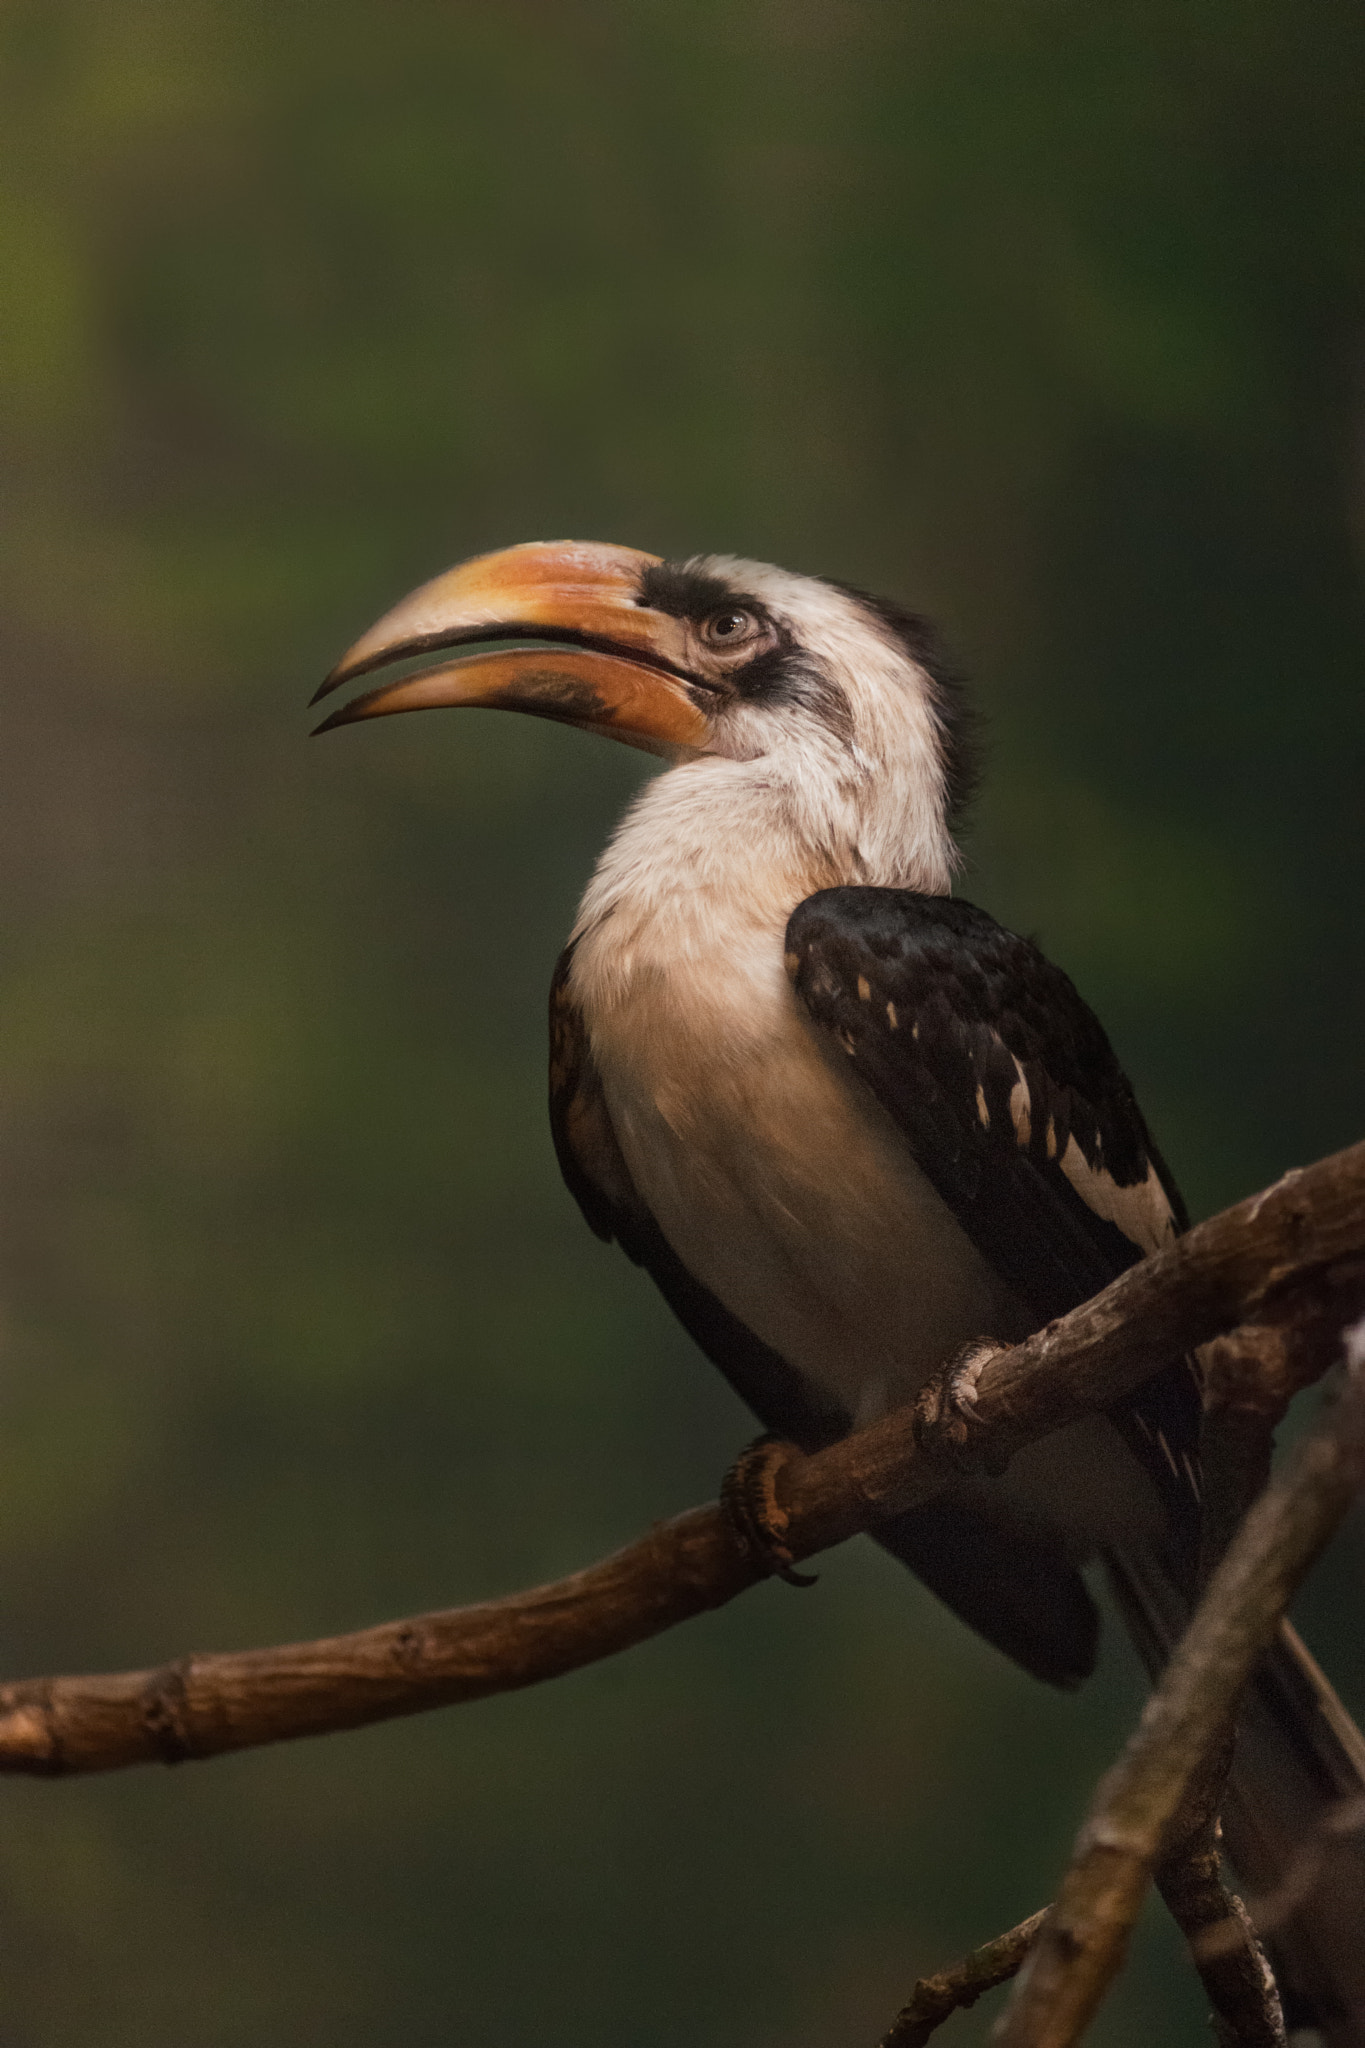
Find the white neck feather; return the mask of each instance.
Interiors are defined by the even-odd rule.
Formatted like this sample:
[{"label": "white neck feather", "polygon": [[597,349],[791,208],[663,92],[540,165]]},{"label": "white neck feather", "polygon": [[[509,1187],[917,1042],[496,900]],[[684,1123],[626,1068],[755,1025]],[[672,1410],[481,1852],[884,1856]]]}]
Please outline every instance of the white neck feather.
[{"label": "white neck feather", "polygon": [[744,762],[707,758],[673,768],[649,782],[633,802],[600,860],[580,906],[575,937],[591,935],[592,973],[598,998],[610,1003],[625,994],[623,982],[645,965],[694,963],[717,947],[766,940],[780,948],[787,921],[797,904],[820,889],[858,883],[947,894],[957,855],[941,818],[942,805],[916,805],[914,789],[888,791],[881,779],[851,768],[846,751],[836,765],[831,748],[826,762],[807,761],[799,782],[789,779],[770,758]]}]

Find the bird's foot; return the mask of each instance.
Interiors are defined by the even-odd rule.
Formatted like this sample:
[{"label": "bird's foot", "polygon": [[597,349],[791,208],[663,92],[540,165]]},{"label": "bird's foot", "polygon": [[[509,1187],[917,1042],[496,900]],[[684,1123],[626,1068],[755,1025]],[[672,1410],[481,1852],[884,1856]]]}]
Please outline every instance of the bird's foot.
[{"label": "bird's foot", "polygon": [[977,1387],[982,1373],[989,1362],[1005,1348],[992,1340],[980,1338],[966,1343],[947,1363],[945,1368],[946,1392],[950,1406],[970,1422],[975,1422],[978,1403]]},{"label": "bird's foot", "polygon": [[965,1343],[924,1387],[917,1401],[915,1435],[924,1451],[947,1450],[958,1455],[971,1452],[978,1415],[978,1384],[984,1369],[1010,1346],[983,1336]]},{"label": "bird's foot", "polygon": [[788,1542],[789,1518],[777,1499],[776,1486],[779,1473],[794,1447],[775,1435],[760,1436],[741,1453],[723,1479],[720,1494],[720,1505],[743,1551],[792,1586],[807,1587],[817,1583],[817,1575],[797,1572]]}]

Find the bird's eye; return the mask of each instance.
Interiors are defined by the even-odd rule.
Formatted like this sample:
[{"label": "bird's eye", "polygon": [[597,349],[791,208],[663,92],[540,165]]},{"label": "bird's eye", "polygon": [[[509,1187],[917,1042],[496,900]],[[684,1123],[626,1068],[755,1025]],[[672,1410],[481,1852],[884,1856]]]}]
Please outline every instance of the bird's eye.
[{"label": "bird's eye", "polygon": [[751,613],[739,607],[727,607],[713,612],[701,624],[702,639],[714,647],[728,649],[740,645],[751,637],[757,629],[757,622]]}]

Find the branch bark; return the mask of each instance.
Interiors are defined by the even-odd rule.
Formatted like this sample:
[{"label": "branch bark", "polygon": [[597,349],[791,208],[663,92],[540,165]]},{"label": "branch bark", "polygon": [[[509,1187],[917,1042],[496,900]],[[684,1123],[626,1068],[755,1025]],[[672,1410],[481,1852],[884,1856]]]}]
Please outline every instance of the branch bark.
[{"label": "branch bark", "polygon": [[[1279,1992],[1246,1907],[1223,1883],[1217,1810],[1233,1752],[1230,1725],[1190,1785],[1170,1829],[1154,1879],[1173,1918],[1184,1934],[1213,2007],[1213,2026],[1221,2048],[1286,2048]],[[1290,1332],[1282,1326],[1245,1326],[1200,1348],[1205,1407],[1201,1437],[1202,1524],[1198,1587],[1203,1590],[1251,1504],[1268,1481],[1274,1430],[1294,1390],[1295,1348]],[[921,2048],[946,2017],[1019,1971],[1047,1915],[1047,1909],[934,1976],[922,1979],[879,2048]]]},{"label": "branch bark", "polygon": [[1071,1866],[994,2037],[1000,2048],[1070,2048],[1084,2030],[1125,1954],[1129,1934],[1171,1826],[1195,1778],[1222,1738],[1253,1665],[1274,1636],[1293,1591],[1338,1525],[1365,1479],[1365,1323],[1347,1336],[1347,1374],[1340,1396],[1295,1456],[1285,1477],[1272,1481],[1254,1505],[1216,1571],[1122,1759],[1102,1782],[1077,1842]]},{"label": "branch bark", "polygon": [[1007,1981],[1020,1970],[1045,1920],[1048,1908],[1044,1908],[1013,1928],[976,1949],[942,1971],[917,1981],[908,2004],[902,2009],[880,2043],[878,2048],[924,2048],[937,2028],[956,2011],[972,2007],[983,1994]]},{"label": "branch bark", "polygon": [[[194,1758],[357,1726],[536,1683],[611,1655],[732,1598],[771,1573],[771,1560],[749,1555],[717,1505],[683,1513],[589,1570],[525,1593],[310,1642],[224,1655],[191,1655],[155,1670],[19,1681],[0,1687],[0,1771],[51,1775]],[[880,1517],[934,1497],[968,1463],[999,1469],[1015,1448],[1117,1400],[1162,1363],[1247,1320],[1273,1323],[1289,1302],[1331,1304],[1365,1276],[1365,1146],[1364,1142],[1285,1179],[1204,1224],[1126,1273],[1092,1301],[983,1364],[969,1413],[953,1403],[949,1378],[933,1384],[917,1403],[809,1458],[793,1451],[776,1478],[791,1554],[801,1559],[849,1538]]]},{"label": "branch bark", "polygon": [[1231,1732],[1223,1732],[1182,1801],[1155,1876],[1164,1902],[1187,1941],[1194,1964],[1211,2001],[1213,2030],[1221,2048],[1285,2048],[1286,2032],[1279,1990],[1265,1950],[1242,1899],[1224,1883],[1221,1864],[1218,1807],[1232,1756]]},{"label": "branch bark", "polygon": [[[1284,2048],[1286,2037],[1280,1994],[1270,1963],[1243,1900],[1224,1883],[1221,1860],[1219,1809],[1234,1749],[1234,1713],[1182,1799],[1156,1872],[1156,1887],[1184,1936],[1212,2006],[1212,2024],[1221,2048]],[[1200,1458],[1203,1509],[1198,1584],[1202,1593],[1270,1475],[1275,1429],[1300,1383],[1313,1345],[1302,1331],[1283,1325],[1247,1325],[1200,1348],[1204,1402]]]}]

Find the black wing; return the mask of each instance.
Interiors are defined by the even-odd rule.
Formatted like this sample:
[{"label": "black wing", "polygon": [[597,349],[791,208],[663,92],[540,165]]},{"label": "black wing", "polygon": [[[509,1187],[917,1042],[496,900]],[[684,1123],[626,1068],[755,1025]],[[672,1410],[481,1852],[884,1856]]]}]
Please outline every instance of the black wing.
[{"label": "black wing", "polygon": [[[965,902],[900,890],[854,887],[821,892],[799,905],[787,928],[787,965],[795,990],[814,1023],[830,1032],[904,1135],[921,1168],[977,1247],[1042,1324],[1079,1304],[1188,1224],[1184,1206],[1101,1025],[1066,976],[1033,945]],[[1197,1535],[1199,1392],[1190,1368],[1168,1365],[1113,1414],[1159,1485],[1171,1516],[1177,1551],[1186,1554]]]}]

